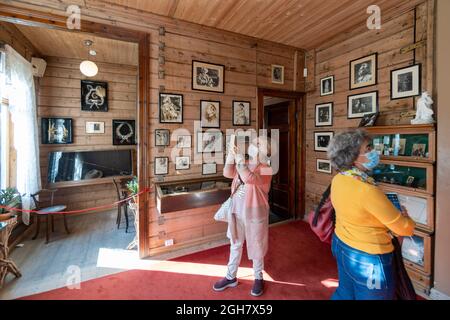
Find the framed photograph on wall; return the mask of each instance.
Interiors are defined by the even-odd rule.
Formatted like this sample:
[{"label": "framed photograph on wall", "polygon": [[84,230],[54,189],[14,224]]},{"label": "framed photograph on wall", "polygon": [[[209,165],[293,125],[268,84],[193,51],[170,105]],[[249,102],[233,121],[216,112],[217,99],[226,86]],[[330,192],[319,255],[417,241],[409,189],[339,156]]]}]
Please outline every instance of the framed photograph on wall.
[{"label": "framed photograph on wall", "polygon": [[328,132],[315,132],[314,135],[314,149],[315,151],[326,152],[329,144],[334,135],[334,132],[330,131]]},{"label": "framed photograph on wall", "polygon": [[378,54],[374,52],[374,54],[357,59],[350,61],[350,90],[371,86],[377,84],[377,62]]},{"label": "framed photograph on wall", "polygon": [[202,175],[207,175],[216,174],[217,172],[217,164],[215,163],[203,163],[202,166]]},{"label": "framed photograph on wall", "polygon": [[216,64],[192,60],[192,90],[205,91],[209,91],[213,92],[224,93],[224,75],[225,67],[224,65]]},{"label": "framed photograph on wall", "polygon": [[320,81],[320,96],[323,96],[330,95],[334,94],[334,76],[327,76],[329,77],[322,78]]},{"label": "framed photograph on wall", "polygon": [[197,132],[197,153],[218,152],[223,152],[223,136],[221,130],[209,130],[204,132]]},{"label": "framed photograph on wall", "polygon": [[154,174],[157,175],[167,175],[168,173],[168,168],[169,158],[167,157],[155,157],[154,160]]},{"label": "framed photograph on wall", "polygon": [[330,174],[332,173],[331,163],[329,160],[321,159],[317,159],[316,165],[317,165],[316,169],[318,173],[319,172]]},{"label": "framed photograph on wall", "polygon": [[200,126],[203,128],[220,128],[220,101],[211,101],[201,100],[200,103],[201,118],[200,119]]},{"label": "framed photograph on wall", "polygon": [[108,84],[109,83],[105,82],[86,80],[81,80],[81,111],[108,112]]},{"label": "framed photograph on wall", "polygon": [[178,170],[188,170],[190,167],[190,157],[186,156],[175,157],[175,169]]},{"label": "framed photograph on wall", "polygon": [[366,115],[371,114],[378,112],[378,91],[375,91],[366,93],[353,95],[348,96],[348,119],[355,118],[362,118]]},{"label": "framed photograph on wall", "polygon": [[391,100],[399,99],[417,96],[421,94],[421,64],[417,64],[411,66],[394,70],[391,71]]},{"label": "framed photograph on wall", "polygon": [[113,145],[132,145],[136,144],[136,143],[135,120],[113,120]]},{"label": "framed photograph on wall", "polygon": [[191,148],[192,144],[191,137],[190,135],[179,135],[181,136],[177,136],[177,148]]},{"label": "framed photograph on wall", "polygon": [[42,144],[69,144],[73,143],[73,138],[72,134],[73,130],[72,118],[41,118],[41,140]]},{"label": "framed photograph on wall", "polygon": [[155,146],[169,146],[170,144],[170,130],[166,129],[155,129]]},{"label": "framed photograph on wall", "polygon": [[183,123],[183,95],[179,94],[165,93],[159,93],[159,123]]},{"label": "framed photograph on wall", "polygon": [[328,102],[330,103],[318,104],[315,107],[315,125],[316,127],[325,126],[332,126],[333,122],[333,102]]},{"label": "framed photograph on wall", "polygon": [[233,126],[250,126],[251,124],[251,103],[248,101],[237,101],[233,100],[232,105],[232,112]]},{"label": "framed photograph on wall", "polygon": [[279,84],[284,84],[284,66],[280,65],[271,65],[271,79],[272,83]]},{"label": "framed photograph on wall", "polygon": [[86,121],[85,124],[85,132],[88,134],[104,134],[105,132],[105,122],[91,121]]}]

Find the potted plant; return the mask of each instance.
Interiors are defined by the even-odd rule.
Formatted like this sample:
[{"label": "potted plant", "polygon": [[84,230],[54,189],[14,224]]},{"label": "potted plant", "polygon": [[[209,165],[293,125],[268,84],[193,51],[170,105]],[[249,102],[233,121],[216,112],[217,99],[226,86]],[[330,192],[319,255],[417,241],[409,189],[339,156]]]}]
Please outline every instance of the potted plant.
[{"label": "potted plant", "polygon": [[[22,199],[22,195],[18,192],[16,188],[6,188],[8,189],[4,189],[0,190],[0,206],[3,206],[11,208],[19,208],[21,207]],[[0,208],[0,221],[6,220],[10,218],[14,213],[15,212],[10,212],[5,208]]]}]

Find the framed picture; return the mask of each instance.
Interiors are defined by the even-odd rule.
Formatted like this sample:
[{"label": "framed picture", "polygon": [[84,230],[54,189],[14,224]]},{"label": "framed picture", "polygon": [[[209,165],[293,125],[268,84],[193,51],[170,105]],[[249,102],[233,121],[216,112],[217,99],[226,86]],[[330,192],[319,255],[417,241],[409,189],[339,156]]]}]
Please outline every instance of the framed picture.
[{"label": "framed picture", "polygon": [[178,170],[188,170],[190,167],[190,157],[186,156],[175,157],[175,169]]},{"label": "framed picture", "polygon": [[426,144],[413,144],[412,149],[411,155],[414,157],[426,157]]},{"label": "framed picture", "polygon": [[159,123],[183,123],[183,95],[179,94],[163,93],[159,93]]},{"label": "framed picture", "polygon": [[224,93],[224,73],[225,69],[224,65],[215,64],[199,61],[192,60],[192,90],[207,91],[222,93]]},{"label": "framed picture", "polygon": [[377,60],[378,54],[376,53],[371,55],[350,61],[350,90],[371,86],[377,84]]},{"label": "framed picture", "polygon": [[280,65],[271,65],[271,79],[272,83],[280,84],[284,84],[284,66]]},{"label": "framed picture", "polygon": [[328,102],[330,103],[318,104],[315,107],[315,125],[316,127],[325,126],[332,126],[333,122],[333,102]]},{"label": "framed picture", "polygon": [[421,64],[417,64],[404,68],[397,69],[391,71],[391,100],[399,99],[416,96],[420,95],[421,89]]},{"label": "framed picture", "polygon": [[105,132],[105,122],[100,122],[86,121],[85,124],[85,132],[88,134],[104,134]]},{"label": "framed picture", "polygon": [[166,129],[155,129],[155,146],[169,146],[170,144],[170,130]]},{"label": "framed picture", "polygon": [[233,126],[250,126],[251,124],[251,103],[248,101],[237,101],[233,100],[232,105],[232,112]]},{"label": "framed picture", "polygon": [[330,142],[334,135],[334,132],[315,132],[314,135],[314,144],[315,142],[314,150],[317,151],[327,151],[327,148]]},{"label": "framed picture", "polygon": [[371,114],[378,112],[378,91],[374,91],[366,93],[353,95],[348,96],[348,118],[362,118],[366,115]]},{"label": "framed picture", "polygon": [[85,111],[108,112],[108,86],[107,82],[94,81],[88,80],[81,80],[81,110]]},{"label": "framed picture", "polygon": [[72,125],[72,118],[41,118],[41,138],[42,144],[69,144],[73,143],[73,138],[72,134],[73,130]]},{"label": "framed picture", "polygon": [[316,166],[317,164],[317,171],[320,172],[324,173],[331,174],[332,170],[331,167],[331,163],[329,160],[321,159],[317,159]]},{"label": "framed picture", "polygon": [[222,152],[223,150],[223,143],[222,132],[219,130],[207,130],[209,131],[201,132],[197,132],[197,153],[214,152]]},{"label": "framed picture", "polygon": [[168,166],[169,158],[167,157],[155,157],[154,160],[154,174],[157,175],[164,175],[168,174]]},{"label": "framed picture", "polygon": [[220,101],[211,101],[201,100],[200,103],[201,116],[200,121],[200,126],[203,128],[220,128]]},{"label": "framed picture", "polygon": [[217,172],[217,164],[215,163],[203,163],[202,166],[202,173],[203,175],[207,175],[216,174]]},{"label": "framed picture", "polygon": [[378,117],[379,113],[377,111],[376,113],[364,115],[360,122],[359,127],[370,127],[374,126]]},{"label": "framed picture", "polygon": [[323,78],[320,81],[320,96],[323,96],[330,95],[334,94],[334,76],[331,76]]},{"label": "framed picture", "polygon": [[190,135],[179,135],[181,136],[177,136],[177,143],[176,147],[179,148],[191,148],[192,144],[191,137]]},{"label": "framed picture", "polygon": [[132,145],[136,144],[135,124],[135,120],[113,120],[113,145]]}]

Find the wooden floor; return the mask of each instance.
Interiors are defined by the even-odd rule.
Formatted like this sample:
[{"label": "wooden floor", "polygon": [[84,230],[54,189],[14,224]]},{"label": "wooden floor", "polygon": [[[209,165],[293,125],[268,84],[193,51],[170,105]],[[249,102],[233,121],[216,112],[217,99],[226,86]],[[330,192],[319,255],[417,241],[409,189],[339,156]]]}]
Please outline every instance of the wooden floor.
[{"label": "wooden floor", "polygon": [[83,281],[122,271],[122,269],[105,268],[97,267],[97,260],[100,248],[113,249],[126,249],[127,245],[133,240],[135,233],[133,223],[130,218],[130,226],[127,234],[125,231],[125,224],[122,217],[121,229],[117,229],[116,222],[117,211],[113,211],[89,214],[78,216],[68,217],[68,223],[71,234],[66,234],[61,220],[55,220],[55,232],[52,234],[50,244],[45,245],[45,235],[42,229],[39,238],[31,241],[30,236],[22,242],[25,246],[15,248],[11,254],[11,258],[15,261],[22,274],[21,278],[15,279],[12,275],[8,275],[4,286],[0,291],[0,299],[12,299],[65,286],[72,272],[69,266],[78,266],[81,271],[81,280]]}]

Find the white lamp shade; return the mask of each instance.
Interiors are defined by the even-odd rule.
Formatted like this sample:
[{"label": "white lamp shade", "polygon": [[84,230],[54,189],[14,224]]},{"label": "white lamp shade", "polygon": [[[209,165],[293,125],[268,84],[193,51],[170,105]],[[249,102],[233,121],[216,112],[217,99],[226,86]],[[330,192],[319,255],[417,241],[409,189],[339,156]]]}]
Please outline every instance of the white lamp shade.
[{"label": "white lamp shade", "polygon": [[98,72],[98,68],[97,65],[93,62],[88,60],[84,60],[86,61],[81,62],[80,66],[80,70],[85,76],[90,77],[96,76]]}]

